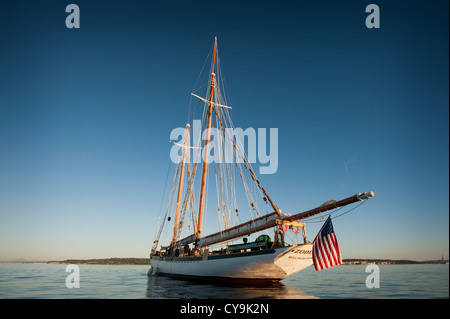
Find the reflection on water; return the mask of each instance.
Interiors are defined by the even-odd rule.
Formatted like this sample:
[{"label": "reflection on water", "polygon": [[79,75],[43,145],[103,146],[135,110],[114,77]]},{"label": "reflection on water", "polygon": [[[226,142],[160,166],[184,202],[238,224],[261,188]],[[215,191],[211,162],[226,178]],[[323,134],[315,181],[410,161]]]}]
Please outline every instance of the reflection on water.
[{"label": "reflection on water", "polygon": [[276,285],[254,285],[238,283],[220,283],[176,278],[165,276],[148,276],[146,295],[148,298],[189,299],[193,298],[224,299],[259,299],[263,298],[272,299],[308,299],[316,297],[306,295],[304,292],[299,290],[294,287],[280,283]]},{"label": "reflection on water", "polygon": [[68,289],[65,284],[67,278],[66,265],[56,264],[0,264],[0,299],[9,298],[113,298],[192,299],[294,299],[303,298],[342,299],[361,298],[365,299],[378,298],[400,298],[404,299],[417,298],[449,298],[449,265],[425,264],[397,265],[380,265],[380,288],[370,289],[366,286],[367,271],[365,265],[344,265],[315,272],[314,267],[309,267],[285,279],[277,286],[257,286],[224,284],[178,279],[162,276],[147,277],[148,265],[80,265],[80,289]]}]

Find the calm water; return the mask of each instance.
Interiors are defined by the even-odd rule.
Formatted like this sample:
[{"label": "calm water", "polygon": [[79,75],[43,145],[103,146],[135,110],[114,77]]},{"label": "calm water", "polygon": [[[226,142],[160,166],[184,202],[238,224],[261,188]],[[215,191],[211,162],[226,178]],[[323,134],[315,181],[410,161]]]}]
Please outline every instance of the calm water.
[{"label": "calm water", "polygon": [[0,264],[0,298],[93,298],[97,299],[122,298],[138,299],[147,298],[157,299],[178,298],[211,298],[218,299],[231,298],[235,299],[248,298],[294,299],[301,298],[324,298],[328,299],[349,298],[449,298],[449,265],[380,265],[380,288],[366,288],[366,267],[357,265],[344,265],[316,272],[312,266],[282,281],[282,285],[273,287],[257,287],[208,284],[170,278],[161,276],[147,277],[148,266],[132,266],[80,265],[80,288],[68,289],[65,284],[66,278],[70,273],[65,271],[67,265],[27,264]]}]

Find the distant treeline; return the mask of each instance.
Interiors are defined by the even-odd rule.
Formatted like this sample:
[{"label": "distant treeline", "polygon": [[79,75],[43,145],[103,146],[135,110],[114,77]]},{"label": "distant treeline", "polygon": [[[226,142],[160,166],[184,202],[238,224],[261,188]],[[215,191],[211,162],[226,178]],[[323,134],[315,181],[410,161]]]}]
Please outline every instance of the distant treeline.
[{"label": "distant treeline", "polygon": [[69,259],[61,261],[48,261],[47,264],[91,264],[114,265],[149,265],[149,258],[108,258],[106,259]]},{"label": "distant treeline", "polygon": [[[91,264],[114,265],[150,265],[149,258],[108,258],[106,259],[69,259],[61,261],[48,261],[47,264]],[[411,260],[401,260],[379,259],[343,259],[343,264],[351,265],[384,264],[431,264],[448,263],[448,260],[415,261]]]},{"label": "distant treeline", "polygon": [[400,260],[380,259],[343,259],[343,264],[396,264],[439,264],[448,262],[448,260],[436,260],[422,261],[404,260]]}]

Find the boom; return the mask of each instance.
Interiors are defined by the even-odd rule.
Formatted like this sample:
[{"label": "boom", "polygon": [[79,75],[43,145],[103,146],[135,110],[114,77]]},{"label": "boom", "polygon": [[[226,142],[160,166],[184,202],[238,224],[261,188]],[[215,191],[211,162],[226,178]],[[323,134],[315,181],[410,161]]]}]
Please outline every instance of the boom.
[{"label": "boom", "polygon": [[[202,247],[225,241],[244,236],[279,225],[280,221],[277,212],[273,212],[247,222],[207,236],[199,238],[197,242],[198,247]],[[283,215],[282,221],[292,222],[308,218],[321,213],[327,211],[354,203],[360,201],[366,200],[374,196],[374,193],[372,192],[359,193],[339,201],[333,201],[310,210],[297,214],[289,216]],[[183,239],[179,242],[183,245],[195,242],[196,237],[194,234]]]}]

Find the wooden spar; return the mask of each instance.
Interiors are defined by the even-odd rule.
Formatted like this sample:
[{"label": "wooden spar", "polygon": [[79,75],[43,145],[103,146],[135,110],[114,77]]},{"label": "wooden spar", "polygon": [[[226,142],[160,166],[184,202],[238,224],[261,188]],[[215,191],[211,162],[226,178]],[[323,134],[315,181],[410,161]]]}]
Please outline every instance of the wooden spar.
[{"label": "wooden spar", "polygon": [[[272,212],[261,217],[251,220],[247,222],[201,238],[199,239],[192,235],[185,238],[179,242],[183,245],[191,243],[198,239],[197,246],[206,246],[244,236],[279,225],[280,221],[276,212]],[[368,199],[374,196],[374,192],[368,192],[364,193],[360,193],[342,200],[317,207],[317,208],[295,215],[289,216],[284,215],[283,221],[291,222],[308,218],[320,213],[357,202]]]},{"label": "wooden spar", "polygon": [[176,241],[177,234],[178,230],[179,212],[183,183],[185,164],[185,160],[186,154],[187,144],[189,137],[189,130],[190,126],[188,123],[186,126],[185,137],[185,141],[183,149],[182,157],[181,170],[179,182],[178,194],[176,207],[174,225],[173,236],[172,243],[175,243]]},{"label": "wooden spar", "polygon": [[201,97],[193,93],[191,93],[191,95],[205,102],[207,102],[213,105],[226,108],[231,109],[232,109],[231,107],[224,105],[212,102]]},{"label": "wooden spar", "polygon": [[215,77],[214,70],[216,53],[217,43],[217,37],[215,37],[211,76],[211,81],[209,103],[207,115],[207,128],[204,152],[203,164],[202,169],[202,175],[200,197],[199,209],[198,220],[198,224],[197,229],[196,238],[200,238],[202,229],[203,213],[204,209],[205,197],[206,184],[207,170],[207,165],[208,155],[209,151],[207,147],[210,141],[211,129],[211,123],[213,104],[212,105],[214,94]]},{"label": "wooden spar", "polygon": [[374,192],[370,191],[372,192],[359,193],[355,195],[339,201],[330,203],[323,205],[311,210],[290,216],[284,219],[292,221],[305,219],[326,211],[351,204],[356,202],[365,200],[370,198],[374,196]]}]

